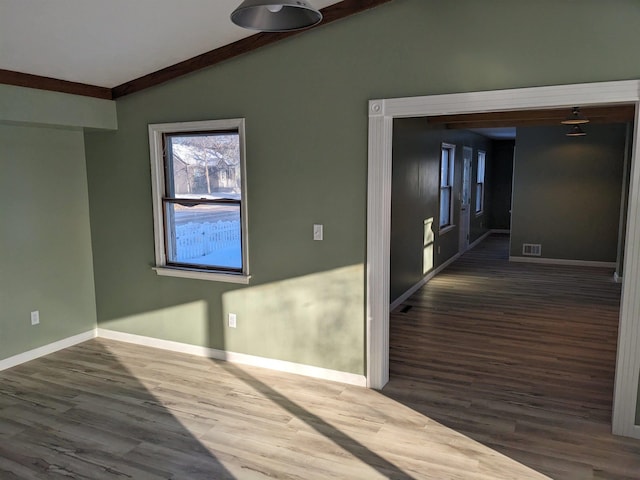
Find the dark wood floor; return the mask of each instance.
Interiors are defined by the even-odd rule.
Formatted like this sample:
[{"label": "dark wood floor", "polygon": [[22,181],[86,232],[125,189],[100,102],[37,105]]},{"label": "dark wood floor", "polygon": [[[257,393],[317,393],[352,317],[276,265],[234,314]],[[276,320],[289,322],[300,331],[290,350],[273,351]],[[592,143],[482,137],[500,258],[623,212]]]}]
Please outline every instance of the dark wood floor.
[{"label": "dark wood floor", "polygon": [[499,240],[492,239],[461,259],[407,302],[413,309],[392,317],[392,379],[382,392],[101,339],[93,340],[0,373],[0,479],[94,480],[343,479],[449,480],[640,479],[640,441],[613,437],[609,431],[617,307],[620,287],[609,282],[609,273],[599,270],[510,265],[500,257]]},{"label": "dark wood floor", "polygon": [[391,317],[391,382],[384,390],[385,394],[515,460],[555,479],[640,479],[640,442],[612,436],[610,432],[618,321],[621,287],[612,281],[613,272],[609,269],[539,265],[508,262],[508,236],[493,236],[463,256],[394,311]]}]

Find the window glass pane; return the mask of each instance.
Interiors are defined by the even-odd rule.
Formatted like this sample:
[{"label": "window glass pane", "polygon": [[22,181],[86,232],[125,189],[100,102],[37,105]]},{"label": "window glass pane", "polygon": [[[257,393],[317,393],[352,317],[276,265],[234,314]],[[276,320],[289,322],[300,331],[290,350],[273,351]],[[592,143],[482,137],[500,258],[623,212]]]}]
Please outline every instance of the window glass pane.
[{"label": "window glass pane", "polygon": [[174,134],[165,136],[165,143],[168,150],[168,158],[167,175],[168,183],[167,188],[169,196],[177,198],[206,198],[210,199],[223,198],[241,199],[241,184],[240,151],[239,136],[237,132],[214,132],[199,134]]},{"label": "window glass pane", "polygon": [[482,184],[478,184],[476,187],[476,212],[481,212],[483,207],[482,203],[483,197],[482,192],[483,194],[483,191]]},{"label": "window glass pane", "polygon": [[440,182],[441,186],[449,186],[449,150],[445,148],[442,149],[441,172],[441,177]]},{"label": "window glass pane", "polygon": [[478,152],[478,163],[477,182],[480,183],[484,182],[485,174],[485,153],[483,152]]},{"label": "window glass pane", "polygon": [[241,236],[240,205],[236,204],[200,204],[192,206],[185,206],[172,202],[167,202],[165,206],[167,241],[167,258],[169,262],[190,264],[213,268],[218,267],[234,269],[242,269],[242,245]]},{"label": "window glass pane", "polygon": [[448,189],[442,189],[440,196],[440,226],[444,226],[450,224],[450,194],[449,196],[450,190]]}]

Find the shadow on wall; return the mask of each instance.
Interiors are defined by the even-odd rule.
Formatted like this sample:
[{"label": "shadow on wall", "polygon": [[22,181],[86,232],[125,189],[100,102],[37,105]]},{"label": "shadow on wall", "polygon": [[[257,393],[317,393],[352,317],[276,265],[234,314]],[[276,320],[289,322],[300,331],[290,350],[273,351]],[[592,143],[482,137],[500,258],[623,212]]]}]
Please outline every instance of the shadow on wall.
[{"label": "shadow on wall", "polygon": [[276,282],[227,292],[222,295],[222,316],[225,320],[229,312],[237,314],[237,329],[226,329],[225,346],[226,350],[310,365],[362,375],[364,374],[364,294],[363,289],[364,265],[354,265]]},{"label": "shadow on wall", "polygon": [[[202,290],[193,289],[192,300],[181,304],[147,311],[100,322],[100,328],[203,347],[308,365],[364,376],[365,363],[364,294],[363,290],[364,266],[359,264],[265,284],[238,288],[224,292],[220,297],[205,296]],[[230,313],[236,314],[236,328],[229,328],[228,317]],[[157,282],[172,284],[175,279],[160,277]],[[211,282],[196,282],[198,288]],[[183,282],[195,282],[187,279],[177,279]]]}]

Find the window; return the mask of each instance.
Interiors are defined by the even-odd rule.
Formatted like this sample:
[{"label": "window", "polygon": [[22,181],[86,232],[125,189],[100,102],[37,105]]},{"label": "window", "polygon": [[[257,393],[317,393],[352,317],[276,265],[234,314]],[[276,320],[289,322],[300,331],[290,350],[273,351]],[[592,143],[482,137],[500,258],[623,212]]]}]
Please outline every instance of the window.
[{"label": "window", "polygon": [[175,276],[241,283],[248,283],[246,200],[246,182],[244,152],[244,119],[149,125],[156,257],[156,272],[161,275]]},{"label": "window", "polygon": [[476,186],[475,212],[478,214],[482,213],[484,208],[484,194],[485,172],[485,161],[486,153],[482,151],[478,151],[477,173]]},{"label": "window", "polygon": [[453,190],[454,168],[455,146],[443,143],[441,151],[440,178],[440,216],[439,225],[441,229],[453,225]]}]

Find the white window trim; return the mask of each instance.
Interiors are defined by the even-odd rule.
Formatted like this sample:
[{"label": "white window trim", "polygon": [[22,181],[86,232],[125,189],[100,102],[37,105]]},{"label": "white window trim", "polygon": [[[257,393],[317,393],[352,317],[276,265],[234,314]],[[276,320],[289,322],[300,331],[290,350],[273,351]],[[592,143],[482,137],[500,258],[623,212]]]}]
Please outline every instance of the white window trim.
[{"label": "white window trim", "polygon": [[[248,256],[248,234],[246,186],[245,131],[245,120],[241,118],[232,119],[155,124],[148,125],[149,137],[154,225],[155,259],[156,265],[154,269],[158,275],[233,283],[248,284],[250,279]],[[239,134],[240,150],[240,162],[242,189],[241,196],[242,261],[243,273],[210,271],[196,269],[167,266],[164,239],[164,221],[162,199],[165,183],[163,145],[163,134],[172,133],[216,130],[229,130],[237,129]]]},{"label": "white window trim", "polygon": [[575,105],[601,105],[631,103],[636,106],[629,199],[625,248],[624,283],[621,304],[612,425],[615,434],[640,438],[640,426],[635,425],[640,363],[640,249],[640,116],[640,79],[586,84],[562,85],[415,97],[371,100],[369,106],[367,229],[367,276],[366,297],[367,387],[380,389],[387,383],[389,376],[389,252],[391,221],[391,187],[393,123],[394,118],[414,117],[527,109],[570,108]]},{"label": "white window trim", "polygon": [[452,224],[450,224],[440,228],[439,233],[441,236],[455,229],[456,225]]}]

